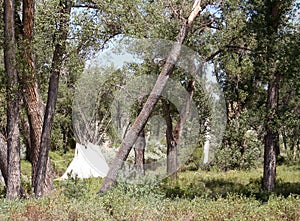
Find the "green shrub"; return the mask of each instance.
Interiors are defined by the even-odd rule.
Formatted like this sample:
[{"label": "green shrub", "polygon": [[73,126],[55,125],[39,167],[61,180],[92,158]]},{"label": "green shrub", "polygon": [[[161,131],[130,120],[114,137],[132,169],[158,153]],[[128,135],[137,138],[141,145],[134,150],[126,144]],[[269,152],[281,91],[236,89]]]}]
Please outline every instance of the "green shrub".
[{"label": "green shrub", "polygon": [[224,136],[222,146],[217,150],[215,154],[214,165],[220,169],[223,170],[241,169],[244,170],[255,168],[262,163],[262,155],[263,145],[258,135],[259,131],[253,130],[250,126],[248,120],[248,115],[247,111],[243,111],[241,115],[238,119],[233,119],[227,126]]},{"label": "green shrub", "polygon": [[64,196],[70,199],[72,198],[79,199],[83,197],[84,197],[87,192],[87,188],[88,188],[86,181],[83,179],[78,178],[77,174],[75,177],[74,177],[69,174],[68,175],[68,179],[62,181],[60,185],[62,189],[62,194],[63,192]]}]

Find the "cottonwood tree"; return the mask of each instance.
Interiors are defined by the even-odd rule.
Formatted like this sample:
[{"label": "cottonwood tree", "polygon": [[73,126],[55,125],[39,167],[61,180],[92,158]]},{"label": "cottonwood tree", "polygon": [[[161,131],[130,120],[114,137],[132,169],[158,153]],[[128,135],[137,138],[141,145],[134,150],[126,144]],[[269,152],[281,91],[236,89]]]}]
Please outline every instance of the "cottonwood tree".
[{"label": "cottonwood tree", "polygon": [[[217,37],[218,41],[213,43],[214,47],[217,46],[214,61],[218,76],[219,81],[224,90],[228,112],[228,128],[233,128],[228,131],[228,136],[225,135],[223,144],[230,147],[238,145],[241,153],[247,148],[242,138],[245,134],[240,132],[246,129],[254,130],[262,140],[264,144],[264,174],[263,185],[264,189],[270,191],[274,189],[276,177],[276,158],[280,153],[279,145],[280,117],[279,106],[284,106],[291,111],[296,108],[295,104],[290,110],[284,103],[292,93],[285,94],[286,89],[282,90],[282,85],[286,85],[290,78],[296,79],[295,74],[298,69],[297,67],[298,59],[291,59],[295,46],[289,46],[294,40],[297,35],[297,25],[293,24],[295,6],[294,1],[230,1],[223,4],[220,10],[223,16],[219,20],[225,17],[225,22],[212,23],[216,31],[213,36]],[[241,128],[238,135],[234,133],[235,129],[232,126]],[[291,96],[292,101],[296,96]],[[225,31],[226,34],[222,36]]]},{"label": "cottonwood tree", "polygon": [[53,54],[51,72],[48,91],[48,98],[46,110],[42,102],[38,86],[35,66],[33,41],[34,37],[34,14],[35,8],[34,1],[30,0],[23,2],[23,20],[21,25],[23,28],[21,39],[19,41],[20,56],[21,60],[19,69],[24,100],[27,107],[27,111],[29,119],[30,131],[30,146],[33,152],[32,159],[32,183],[34,187],[36,197],[48,194],[54,189],[53,184],[51,166],[49,155],[51,131],[54,116],[57,97],[59,77],[62,68],[63,60],[63,56],[66,54],[65,47],[67,37],[68,23],[70,15],[71,5],[69,2],[61,3],[60,6],[61,7],[59,27],[55,34],[55,39],[56,43]]},{"label": "cottonwood tree", "polygon": [[41,140],[35,183],[34,188],[35,196],[38,197],[47,194],[51,191],[52,186],[49,186],[47,175],[47,169],[49,162],[50,141],[52,126],[54,119],[55,110],[58,92],[59,77],[63,64],[64,55],[66,54],[66,42],[68,34],[69,25],[71,8],[71,1],[67,0],[61,0],[59,5],[61,8],[59,25],[59,29],[58,29],[54,39],[56,43],[53,55],[52,63],[50,81],[49,79],[48,98],[45,113],[42,132],[41,136]]},{"label": "cottonwood tree", "polygon": [[265,121],[265,129],[266,131],[264,147],[264,163],[263,184],[263,188],[268,191],[275,189],[276,177],[276,158],[279,153],[279,135],[278,128],[276,128],[276,119],[278,118],[279,86],[281,79],[281,74],[276,64],[276,57],[274,56],[275,50],[274,45],[277,37],[279,21],[281,20],[283,9],[281,5],[283,3],[280,1],[266,1],[265,6],[265,11],[264,18],[266,26],[266,31],[267,47],[265,57],[265,61],[267,64],[267,71],[269,75],[269,79],[266,108],[267,113]]},{"label": "cottonwood tree", "polygon": [[[4,56],[5,69],[7,76],[7,165],[5,165],[5,161],[1,163],[1,169],[4,175],[6,182],[6,186],[7,192],[6,194],[7,198],[12,199],[17,198],[21,196],[21,184],[20,161],[20,133],[19,129],[20,117],[20,97],[19,84],[17,70],[16,42],[15,23],[15,5],[14,1],[10,0],[4,0],[4,22],[5,36],[4,43],[5,41]],[[1,149],[1,151],[5,151],[5,148]],[[5,157],[5,153],[0,154]]]},{"label": "cottonwood tree", "polygon": [[[19,29],[17,29],[19,33],[18,45],[19,53],[19,74],[23,92],[23,99],[26,106],[29,122],[28,120],[29,130],[23,131],[29,131],[30,135],[28,141],[30,149],[32,153],[32,184],[37,197],[48,194],[53,190],[53,186],[51,166],[49,155],[51,134],[58,91],[59,77],[66,60],[74,54],[79,55],[83,51],[87,51],[88,44],[79,39],[74,45],[74,39],[70,40],[71,47],[67,50],[67,41],[70,22],[70,15],[72,6],[70,1],[60,2],[60,7],[57,7],[56,2],[49,2],[53,10],[51,13],[46,9],[46,16],[41,14],[40,5],[39,6],[38,15],[34,14],[35,10],[35,6],[34,1],[24,1],[22,10],[23,14],[22,19],[17,19]],[[39,71],[45,71],[50,73],[49,87],[45,86],[44,80],[48,81],[48,78],[40,79]],[[50,62],[50,69],[46,70],[40,67]],[[85,35],[77,34],[72,37],[84,37],[93,33],[85,33]],[[39,29],[35,30],[36,36],[34,36],[34,32],[35,18]],[[48,88],[48,95],[46,96],[40,91]],[[48,99],[46,107],[41,100],[45,97]],[[111,32],[105,31],[103,35],[109,38]],[[44,52],[37,50],[41,47],[46,47]],[[48,17],[48,20],[44,20],[41,16]],[[40,53],[45,60],[39,58]],[[90,29],[91,25],[83,27]],[[49,35],[41,34],[48,33]]]},{"label": "cottonwood tree", "polygon": [[[50,141],[51,129],[53,120],[58,87],[59,77],[63,62],[63,58],[66,53],[65,48],[67,33],[66,25],[68,25],[70,14],[70,4],[67,4],[68,9],[60,13],[60,28],[55,33],[56,37],[55,38],[56,44],[54,48],[53,55],[48,99],[46,110],[42,102],[37,74],[37,70],[35,64],[34,32],[35,6],[34,1],[23,1],[23,7],[21,11],[23,12],[22,19],[19,18],[19,14],[15,14],[13,22],[16,23],[14,30],[17,34],[16,38],[15,47],[8,47],[13,49],[18,48],[18,55],[14,59],[19,61],[17,67],[19,76],[20,87],[23,91],[23,99],[26,106],[29,122],[28,120],[29,129],[24,131],[29,131],[30,135],[26,136],[32,152],[32,185],[40,191],[35,191],[37,196],[48,194],[53,190],[53,185],[50,160],[47,152],[50,148]],[[11,85],[10,88],[16,91],[17,87]],[[39,175],[43,176],[39,179],[36,183],[36,177]],[[46,151],[46,154],[40,150],[40,146]],[[42,159],[38,165],[39,156],[40,154]],[[13,4],[12,8],[16,8],[16,4]],[[8,171],[10,170],[10,166],[8,164]],[[11,167],[11,169],[17,171],[15,168]],[[39,174],[36,173],[39,168]],[[15,138],[18,139],[17,133]],[[44,113],[46,114],[44,121]],[[9,58],[9,56],[4,57]]]},{"label": "cottonwood tree", "polygon": [[256,26],[257,41],[258,43],[257,52],[261,54],[260,59],[257,55],[257,64],[263,64],[259,70],[262,75],[266,77],[267,83],[266,110],[266,114],[264,118],[264,127],[265,131],[264,144],[264,161],[263,188],[268,191],[274,190],[276,182],[276,161],[277,157],[280,153],[279,148],[279,128],[278,124],[279,116],[279,107],[280,89],[283,81],[285,81],[286,73],[290,72],[288,67],[289,63],[285,59],[287,54],[290,50],[283,46],[290,37],[290,31],[286,29],[287,20],[288,15],[294,7],[293,1],[286,1],[284,2],[279,0],[277,1],[266,1],[255,4],[258,15],[252,15],[253,22]]},{"label": "cottonwood tree", "polygon": [[180,54],[181,47],[189,32],[192,24],[196,17],[201,11],[203,6],[200,1],[196,0],[192,8],[192,11],[188,18],[182,22],[180,29],[172,48],[159,76],[150,94],[141,111],[132,126],[127,133],[122,141],[121,145],[115,158],[111,165],[110,169],[99,191],[100,192],[105,192],[109,190],[111,186],[115,183],[117,176],[118,171],[120,170],[129,154],[130,151],[137,139],[139,134],[144,127],[153,109],[166,85],[168,80],[174,69],[176,61],[177,61]]},{"label": "cottonwood tree", "polygon": [[[19,23],[18,25],[19,29],[18,50],[19,63],[18,68],[20,83],[23,93],[22,92],[24,103],[25,103],[29,121],[30,133],[30,145],[32,152],[32,184],[34,187],[36,176],[37,166],[40,149],[42,130],[44,110],[44,104],[42,101],[38,85],[36,74],[35,64],[33,43],[34,37],[34,32],[35,4],[34,0],[23,0],[22,19],[17,19]],[[53,183],[51,175],[51,168],[50,159],[48,159],[47,164],[47,171],[46,171],[48,191],[50,192],[53,188]]]},{"label": "cottonwood tree", "polygon": [[[223,145],[239,152],[245,157],[245,152],[249,147],[244,138],[247,131],[251,130],[255,132],[253,136],[257,137],[259,143],[264,143],[266,156],[265,157],[265,170],[267,165],[271,166],[273,171],[266,172],[265,176],[270,173],[275,178],[274,154],[280,154],[278,134],[289,124],[289,128],[297,132],[297,127],[287,112],[291,113],[293,119],[297,119],[296,111],[298,106],[293,101],[297,100],[297,76],[299,60],[295,58],[296,42],[299,23],[295,14],[299,7],[294,1],[222,1],[221,5],[215,5],[212,11],[207,13],[207,21],[214,32],[204,36],[203,40],[200,36],[196,42],[199,46],[194,50],[201,50],[207,53],[209,58],[213,61],[217,78],[224,91],[228,113],[228,129],[223,140]],[[292,89],[288,90],[286,85],[294,85]],[[291,100],[291,106],[287,105]],[[286,112],[286,118],[282,114]],[[196,32],[191,39],[195,38]],[[208,44],[203,44],[205,40]],[[276,152],[273,151],[275,145]]]},{"label": "cottonwood tree", "polygon": [[[214,14],[210,13],[208,17],[209,26],[213,31],[206,36],[208,42],[206,46],[199,45],[199,48],[206,52],[208,61],[210,59],[214,66],[214,70],[217,79],[224,93],[226,103],[227,115],[227,126],[223,140],[222,145],[217,152],[214,163],[222,169],[227,170],[237,168],[245,168],[255,166],[254,161],[258,161],[257,159],[261,151],[260,139],[261,135],[261,117],[263,114],[265,91],[262,84],[260,84],[261,76],[254,69],[253,55],[256,47],[256,41],[249,28],[247,10],[248,10],[246,2],[240,1],[224,1],[219,5],[215,5]],[[258,134],[254,135],[258,142],[250,145],[245,138],[246,132],[251,130]]]},{"label": "cottonwood tree", "polygon": [[178,163],[178,147],[182,133],[185,122],[186,123],[192,104],[195,87],[195,80],[192,79],[188,81],[187,93],[182,110],[180,110],[179,116],[177,120],[173,130],[173,120],[171,116],[170,104],[166,99],[161,99],[163,108],[164,116],[167,128],[166,129],[167,151],[167,174],[171,176],[172,180],[177,178]]}]

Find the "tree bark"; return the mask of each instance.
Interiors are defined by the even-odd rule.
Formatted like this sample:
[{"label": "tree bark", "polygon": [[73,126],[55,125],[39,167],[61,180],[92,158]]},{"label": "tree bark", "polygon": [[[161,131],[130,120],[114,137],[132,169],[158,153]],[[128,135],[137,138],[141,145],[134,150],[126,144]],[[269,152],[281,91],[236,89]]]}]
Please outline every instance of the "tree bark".
[{"label": "tree bark", "polygon": [[43,128],[42,132],[40,149],[35,182],[34,188],[34,192],[36,197],[40,197],[49,194],[53,189],[53,183],[52,179],[51,170],[47,172],[47,168],[51,168],[49,164],[49,156],[52,126],[54,119],[55,110],[58,92],[59,80],[60,72],[63,65],[63,57],[66,53],[66,42],[68,33],[69,25],[68,26],[71,8],[71,1],[67,0],[61,0],[60,2],[61,12],[59,29],[57,32],[57,36],[55,48],[53,55],[51,73],[48,90],[48,98],[45,112]]},{"label": "tree bark", "polygon": [[173,131],[172,119],[170,114],[169,105],[166,100],[162,100],[163,104],[163,107],[165,115],[165,119],[167,128],[166,130],[167,150],[167,173],[169,176],[170,174],[172,179],[176,179],[177,177],[178,163],[178,146],[184,125],[189,115],[192,102],[192,100],[194,92],[194,87],[195,81],[193,80],[189,80],[187,90],[188,94],[186,95],[185,104],[182,109],[180,113],[179,119],[178,119],[174,130]]},{"label": "tree bark", "polygon": [[23,26],[22,37],[19,41],[19,50],[21,62],[19,62],[20,76],[20,81],[22,88],[24,101],[27,107],[27,112],[29,121],[30,131],[30,146],[32,150],[32,186],[34,186],[38,156],[40,147],[40,142],[42,126],[43,118],[43,112],[41,107],[42,103],[40,97],[36,77],[34,71],[34,62],[31,45],[32,45],[34,22],[34,0],[23,0]]},{"label": "tree bark", "polygon": [[[40,97],[38,87],[37,80],[35,75],[35,71],[33,55],[32,48],[32,41],[34,33],[34,7],[35,3],[34,0],[23,0],[23,26],[22,37],[19,42],[19,46],[20,52],[21,62],[19,62],[20,68],[20,82],[22,86],[23,94],[24,101],[27,107],[27,112],[29,121],[30,131],[30,147],[32,151],[32,186],[34,186],[35,182],[40,147],[42,130],[44,109],[44,105]],[[50,158],[47,169],[47,174],[51,174],[51,169]],[[48,181],[50,183],[52,178],[47,175]]]},{"label": "tree bark", "polygon": [[185,104],[183,108],[180,113],[180,116],[177,122],[174,132],[174,138],[177,144],[179,143],[179,140],[182,134],[183,125],[184,125],[189,115],[192,103],[193,96],[194,92],[195,81],[194,80],[190,80],[188,83],[187,92],[188,92],[186,96]]},{"label": "tree bark", "polygon": [[[16,49],[15,26],[15,2],[12,0],[4,0],[4,15],[5,37],[4,59],[6,74],[7,72],[7,171],[3,167],[4,176],[7,176],[6,185],[7,189],[6,196],[9,199],[19,198],[21,195],[21,184],[20,161],[20,134],[19,127],[20,115],[19,111],[20,107],[20,101],[19,86],[17,70],[16,63]],[[3,161],[2,166],[6,165]]]},{"label": "tree bark", "polygon": [[277,151],[279,144],[279,134],[277,129],[275,123],[277,112],[279,93],[279,83],[280,77],[278,72],[273,78],[268,88],[267,111],[269,112],[267,117],[266,124],[266,133],[264,143],[264,162],[263,185],[263,189],[270,191],[274,189],[276,181],[276,161]]},{"label": "tree bark", "polygon": [[296,160],[297,158],[297,150],[299,153],[300,149],[300,139],[297,139],[297,141],[293,149],[293,159]]},{"label": "tree bark", "polygon": [[267,31],[268,45],[266,53],[266,62],[267,62],[270,79],[268,87],[267,101],[266,106],[267,115],[265,119],[265,126],[266,134],[264,140],[264,164],[263,181],[262,185],[264,190],[268,191],[272,191],[275,187],[276,181],[276,158],[279,153],[279,134],[276,122],[278,115],[277,108],[278,110],[279,92],[279,84],[281,77],[278,71],[274,60],[274,49],[273,49],[275,42],[274,38],[278,31],[278,26],[280,19],[281,14],[280,9],[281,2],[282,1],[278,0],[273,2],[268,1],[266,2],[267,6],[266,18],[267,26]]},{"label": "tree bark", "polygon": [[174,43],[163,68],[151,92],[140,113],[136,119],[132,126],[126,135],[122,142],[118,152],[102,185],[99,191],[99,193],[108,191],[115,182],[117,178],[118,172],[122,167],[129,154],[131,149],[133,145],[136,141],[139,133],[144,127],[164,89],[171,74],[180,55],[181,47],[186,37],[192,23],[198,14],[201,10],[201,1],[196,0],[194,4],[193,9],[187,21],[182,24],[179,34],[177,36],[176,42]]},{"label": "tree bark", "polygon": [[167,151],[167,174],[171,176],[172,179],[176,179],[177,175],[176,173],[177,169],[177,163],[178,165],[177,158],[177,144],[174,137],[172,120],[170,112],[170,105],[168,101],[164,99],[162,99],[162,103],[166,125],[166,131]]}]

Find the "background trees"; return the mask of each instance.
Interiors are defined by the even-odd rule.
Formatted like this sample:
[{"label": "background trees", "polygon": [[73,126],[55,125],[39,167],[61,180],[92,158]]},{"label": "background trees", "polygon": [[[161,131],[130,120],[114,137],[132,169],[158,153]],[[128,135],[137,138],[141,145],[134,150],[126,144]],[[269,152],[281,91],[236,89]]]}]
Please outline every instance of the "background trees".
[{"label": "background trees", "polygon": [[259,148],[254,152],[257,147],[264,143],[264,188],[269,191],[275,187],[276,159],[280,153],[279,140],[280,128],[284,128],[280,111],[281,107],[280,100],[288,95],[283,93],[282,87],[292,74],[298,72],[298,68],[291,71],[289,62],[298,62],[297,58],[288,58],[287,54],[293,53],[293,47],[285,47],[297,39],[297,24],[294,12],[298,7],[295,2],[291,1],[283,3],[279,1],[225,1],[215,9],[217,19],[210,25],[216,30],[209,38],[215,51],[214,64],[216,73],[225,93],[228,116],[228,126],[220,153],[225,154],[226,158],[222,160],[217,158],[217,163],[222,163],[225,169],[237,167],[237,168],[251,165],[251,160],[248,156],[259,156],[262,152]]},{"label": "background trees", "polygon": [[[26,149],[26,158],[32,162],[32,185],[46,189],[36,192],[37,196],[52,191],[52,177],[48,152],[50,148],[64,153],[75,144],[72,126],[72,108],[73,94],[77,80],[84,68],[85,60],[104,47],[105,43],[117,36],[121,38],[126,35],[142,38],[157,38],[175,40],[183,20],[188,18],[191,11],[192,2],[172,0],[148,1],[135,0],[126,2],[117,0],[108,2],[94,1],[69,2],[47,1],[47,5],[38,1],[25,0],[21,2],[4,1],[4,18],[1,22],[1,46],[0,81],[1,87],[0,102],[1,170],[7,183],[12,183],[20,183],[19,172],[19,153]],[[276,163],[299,160],[300,131],[299,106],[299,18],[297,1],[275,1],[229,0],[227,1],[201,1],[202,11],[195,19],[188,35],[184,40],[184,44],[196,51],[214,67],[214,73],[225,95],[227,114],[227,127],[223,141],[214,159],[209,163],[223,170],[237,169],[246,169],[261,165],[264,151],[265,157],[264,189],[271,190],[275,187]],[[203,143],[199,145],[189,162],[194,161],[198,169]],[[17,184],[14,190],[8,190],[12,197],[20,197],[21,190]],[[47,174],[44,181],[35,181],[36,177],[44,174],[46,164]],[[149,66],[149,73],[154,72],[154,67]],[[116,77],[122,76],[120,72],[116,72]],[[15,176],[16,181],[8,181]],[[117,88],[108,88],[111,92]],[[193,95],[196,99],[202,95]],[[12,4],[12,8],[7,7]]]}]

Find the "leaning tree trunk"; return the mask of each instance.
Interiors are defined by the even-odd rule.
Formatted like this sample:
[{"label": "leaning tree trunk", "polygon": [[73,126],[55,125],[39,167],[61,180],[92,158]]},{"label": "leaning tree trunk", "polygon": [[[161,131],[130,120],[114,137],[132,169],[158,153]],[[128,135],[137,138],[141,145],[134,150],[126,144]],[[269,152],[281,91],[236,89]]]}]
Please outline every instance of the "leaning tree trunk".
[{"label": "leaning tree trunk", "polygon": [[[60,1],[61,12],[59,29],[57,32],[57,41],[53,55],[51,74],[48,91],[48,98],[45,113],[41,142],[40,150],[37,168],[37,172],[35,181],[34,190],[35,196],[38,197],[43,196],[49,193],[53,190],[53,184],[52,179],[46,179],[47,173],[48,173],[47,169],[49,165],[49,158],[50,142],[52,125],[53,123],[58,92],[59,80],[60,73],[63,63],[63,57],[66,53],[66,43],[68,32],[68,25],[71,8],[71,2],[68,0]],[[51,174],[48,175],[51,177]]]},{"label": "leaning tree trunk", "polygon": [[[19,198],[21,195],[21,185],[20,162],[20,134],[19,127],[20,115],[19,111],[20,107],[20,99],[18,77],[16,63],[16,51],[15,28],[15,2],[12,0],[4,0],[4,13],[5,39],[4,58],[5,68],[7,75],[7,169],[3,168],[4,176],[6,176],[6,197],[10,199]],[[5,162],[0,163],[5,165]]]},{"label": "leaning tree trunk", "polygon": [[150,94],[141,111],[130,129],[123,140],[114,160],[111,165],[110,169],[99,191],[99,193],[108,191],[115,182],[116,181],[118,172],[122,167],[129,154],[132,147],[136,141],[138,136],[140,132],[144,127],[154,108],[162,93],[166,86],[167,82],[169,78],[172,73],[176,63],[180,55],[181,49],[182,44],[186,37],[191,25],[198,14],[201,10],[201,0],[196,0],[194,4],[193,9],[188,19],[182,26],[178,35],[176,41],[173,45],[165,64]]}]

